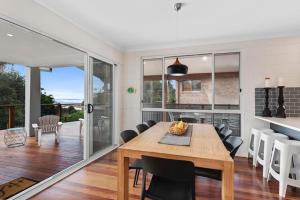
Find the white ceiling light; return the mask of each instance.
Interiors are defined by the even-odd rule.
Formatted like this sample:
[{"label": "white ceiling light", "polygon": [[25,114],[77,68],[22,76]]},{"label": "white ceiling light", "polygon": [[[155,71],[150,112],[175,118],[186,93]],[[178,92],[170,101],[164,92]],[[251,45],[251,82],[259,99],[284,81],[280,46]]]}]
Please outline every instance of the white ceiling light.
[{"label": "white ceiling light", "polygon": [[203,61],[207,61],[208,59],[208,57],[206,56],[204,56],[202,57]]},{"label": "white ceiling light", "polygon": [[[168,74],[174,76],[181,76],[186,75],[188,71],[188,67],[180,62],[178,56],[173,64],[168,66],[167,71]],[[177,14],[176,23],[176,42],[178,39],[178,12],[181,10],[183,3],[175,3],[174,8]]]},{"label": "white ceiling light", "polygon": [[8,38],[9,37],[13,37],[14,35],[11,33],[7,33]]}]

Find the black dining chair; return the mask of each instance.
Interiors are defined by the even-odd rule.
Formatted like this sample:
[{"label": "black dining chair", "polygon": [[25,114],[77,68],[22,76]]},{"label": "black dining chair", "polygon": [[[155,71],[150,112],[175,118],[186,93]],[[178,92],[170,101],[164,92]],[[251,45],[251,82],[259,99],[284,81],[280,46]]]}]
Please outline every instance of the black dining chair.
[{"label": "black dining chair", "polygon": [[[234,159],[237,152],[241,145],[242,145],[243,141],[240,137],[232,136],[230,136],[224,143],[224,144],[226,148],[230,153],[230,156]],[[199,167],[195,167],[195,175],[209,178],[222,181],[222,171],[220,170],[204,168]]]},{"label": "black dining chair", "polygon": [[179,121],[182,121],[188,123],[197,123],[197,119],[189,117],[184,117],[176,119]]},{"label": "black dining chair", "polygon": [[[146,197],[155,200],[195,200],[195,175],[193,171],[195,165],[191,162],[187,161],[174,160],[159,158],[144,156],[142,156],[143,164],[144,164],[143,175],[142,191],[141,198],[142,200]],[[148,173],[152,174],[152,176],[148,189],[146,189],[146,182]]]},{"label": "black dining chair", "polygon": [[240,137],[235,136],[231,136],[226,140],[225,140],[224,144],[226,148],[230,153],[230,156],[234,159],[235,156],[240,146],[242,145],[243,141]]},{"label": "black dining chair", "polygon": [[[134,188],[137,185],[139,176],[140,170],[143,169],[143,163],[141,159],[136,159],[131,165],[130,163],[129,169],[133,169],[136,170],[134,179],[133,186]],[[120,135],[121,135],[122,140],[126,143],[131,140],[137,136],[138,136],[138,133],[136,131],[132,130],[124,130],[126,131],[122,131]]]},{"label": "black dining chair", "polygon": [[151,127],[155,125],[156,125],[156,121],[152,120],[149,120],[146,122],[149,127]]},{"label": "black dining chair", "polygon": [[215,129],[219,135],[220,133],[226,126],[226,125],[222,123],[217,126],[215,126]]},{"label": "black dining chair", "polygon": [[138,124],[136,127],[139,133],[140,134],[147,130],[148,128],[149,130],[149,126],[145,124]]},{"label": "black dining chair", "polygon": [[224,142],[228,137],[232,135],[232,130],[228,129],[226,129],[228,130],[224,129],[220,132],[219,136],[223,143],[224,143]]}]

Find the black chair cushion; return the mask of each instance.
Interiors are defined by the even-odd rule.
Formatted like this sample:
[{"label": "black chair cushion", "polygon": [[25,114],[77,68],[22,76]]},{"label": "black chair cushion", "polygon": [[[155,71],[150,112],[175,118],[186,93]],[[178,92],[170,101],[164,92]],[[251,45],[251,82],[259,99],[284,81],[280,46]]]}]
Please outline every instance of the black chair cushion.
[{"label": "black chair cushion", "polygon": [[147,123],[148,126],[151,127],[157,124],[156,123],[154,120],[148,120]]},{"label": "black chair cushion", "polygon": [[193,198],[191,194],[192,194],[191,186],[190,186],[184,182],[174,182],[174,180],[169,180],[166,178],[159,177],[155,176],[152,176],[151,182],[146,194],[146,197],[156,200],[192,200]]},{"label": "black chair cushion", "polygon": [[222,174],[221,170],[211,169],[203,168],[199,167],[195,167],[195,174],[196,176],[200,176],[210,178],[217,180],[222,180]]},{"label": "black chair cushion", "polygon": [[125,130],[121,132],[120,135],[123,141],[126,143],[131,140],[137,136],[138,136],[138,133],[136,131],[132,130]]},{"label": "black chair cushion", "polygon": [[147,130],[148,128],[149,130],[149,126],[145,124],[138,124],[136,127],[138,131],[140,134]]},{"label": "black chair cushion", "polygon": [[143,169],[143,164],[142,159],[136,159],[131,165],[130,163],[129,169]]}]

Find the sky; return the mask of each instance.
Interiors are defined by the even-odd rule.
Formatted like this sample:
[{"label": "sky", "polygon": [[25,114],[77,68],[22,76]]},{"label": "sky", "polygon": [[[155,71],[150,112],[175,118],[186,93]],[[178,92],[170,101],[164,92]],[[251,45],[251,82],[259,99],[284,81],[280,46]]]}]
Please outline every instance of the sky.
[{"label": "sky", "polygon": [[[53,68],[52,72],[41,71],[41,88],[44,88],[47,94],[52,94],[56,100],[64,100],[68,99],[77,100],[80,102],[84,99],[84,71],[76,67],[63,67],[59,68]],[[18,71],[20,75],[25,76],[25,66],[17,64],[12,65],[8,64],[6,70],[9,71],[13,70]]]}]

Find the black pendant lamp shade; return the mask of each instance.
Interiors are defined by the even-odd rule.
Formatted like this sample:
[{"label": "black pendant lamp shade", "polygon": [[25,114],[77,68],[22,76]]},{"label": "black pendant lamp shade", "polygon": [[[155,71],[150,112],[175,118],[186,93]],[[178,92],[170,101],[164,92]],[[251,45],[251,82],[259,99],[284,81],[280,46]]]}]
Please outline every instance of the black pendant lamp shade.
[{"label": "black pendant lamp shade", "polygon": [[167,74],[169,75],[176,76],[181,76],[186,75],[188,71],[188,67],[185,65],[180,63],[179,59],[177,57],[176,60],[173,65],[168,66],[167,70]]}]

